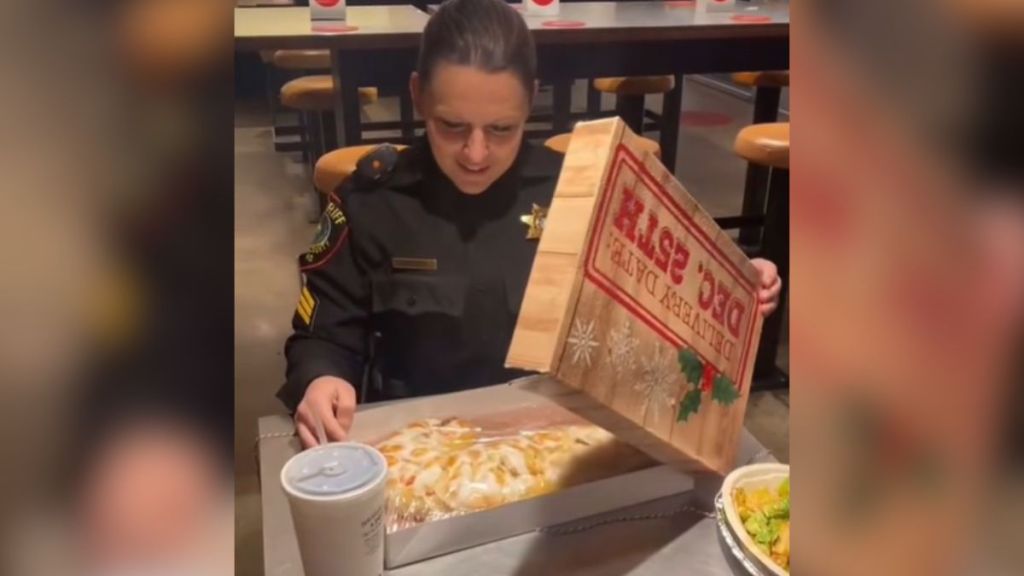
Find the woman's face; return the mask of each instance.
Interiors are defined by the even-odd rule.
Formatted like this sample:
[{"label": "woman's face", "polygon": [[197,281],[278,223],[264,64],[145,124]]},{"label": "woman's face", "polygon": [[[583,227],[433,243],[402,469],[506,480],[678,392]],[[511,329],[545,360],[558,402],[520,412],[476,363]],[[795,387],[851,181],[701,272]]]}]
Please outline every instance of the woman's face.
[{"label": "woman's face", "polygon": [[411,88],[416,108],[425,121],[428,138],[435,159],[441,169],[463,193],[474,195],[482,193],[509,169],[518,153],[530,107],[530,97],[521,80],[512,72],[489,73],[469,66],[440,63],[434,70],[430,85],[423,85],[417,75],[412,76]]}]

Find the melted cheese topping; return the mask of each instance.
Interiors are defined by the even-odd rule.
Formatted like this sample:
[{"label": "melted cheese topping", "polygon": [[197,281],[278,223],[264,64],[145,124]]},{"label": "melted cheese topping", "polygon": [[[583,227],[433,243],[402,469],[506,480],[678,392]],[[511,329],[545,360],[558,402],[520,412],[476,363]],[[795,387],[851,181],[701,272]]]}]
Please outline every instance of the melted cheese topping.
[{"label": "melted cheese topping", "polygon": [[574,461],[614,442],[614,436],[602,429],[593,425],[564,426],[533,432],[525,432],[509,437],[483,438],[478,428],[458,419],[439,420],[431,419],[413,423],[377,446],[388,462],[389,472],[388,491],[389,495],[388,530],[393,531],[428,521],[491,508],[551,492],[563,486],[574,470]]}]

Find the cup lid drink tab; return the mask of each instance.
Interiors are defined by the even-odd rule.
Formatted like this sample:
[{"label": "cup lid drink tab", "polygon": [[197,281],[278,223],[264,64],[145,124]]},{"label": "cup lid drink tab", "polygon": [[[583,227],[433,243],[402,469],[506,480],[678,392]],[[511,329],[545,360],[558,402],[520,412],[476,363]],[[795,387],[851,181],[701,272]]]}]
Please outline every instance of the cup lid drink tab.
[{"label": "cup lid drink tab", "polygon": [[296,496],[316,499],[321,498],[334,499],[341,496],[353,497],[377,484],[387,472],[387,465],[382,455],[372,447],[357,443],[343,442],[323,445],[305,451],[296,455],[286,464],[281,473],[282,485]]}]

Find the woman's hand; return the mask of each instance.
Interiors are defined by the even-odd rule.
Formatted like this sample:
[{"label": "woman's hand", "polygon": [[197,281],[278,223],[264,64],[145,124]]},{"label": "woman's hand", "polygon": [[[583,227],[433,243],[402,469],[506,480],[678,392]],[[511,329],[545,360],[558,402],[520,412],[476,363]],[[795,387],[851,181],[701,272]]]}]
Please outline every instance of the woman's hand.
[{"label": "woman's hand", "polygon": [[772,313],[777,307],[782,286],[782,282],[775,264],[767,260],[760,258],[755,258],[750,261],[758,270],[760,277],[760,285],[758,291],[758,309],[762,316],[766,317]]},{"label": "woman's hand", "polygon": [[332,376],[322,376],[315,379],[309,384],[295,414],[295,425],[303,447],[307,449],[319,445],[318,436],[318,420],[322,426],[328,441],[344,441],[352,424],[356,401],[356,395],[354,387],[344,379]]}]

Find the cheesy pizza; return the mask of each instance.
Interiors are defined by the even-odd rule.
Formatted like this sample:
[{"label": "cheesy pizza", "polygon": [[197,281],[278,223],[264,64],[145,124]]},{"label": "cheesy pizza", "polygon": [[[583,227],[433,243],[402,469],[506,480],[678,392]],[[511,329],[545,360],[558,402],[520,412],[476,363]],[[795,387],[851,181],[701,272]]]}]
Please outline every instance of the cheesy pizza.
[{"label": "cheesy pizza", "polygon": [[452,418],[446,420],[430,419],[415,422],[376,445],[388,462],[388,531],[394,531],[438,519],[484,510],[548,493],[575,484],[640,468],[648,462],[645,457],[616,441],[610,433],[594,425],[560,425],[539,430],[500,434],[486,431],[464,420]]}]

